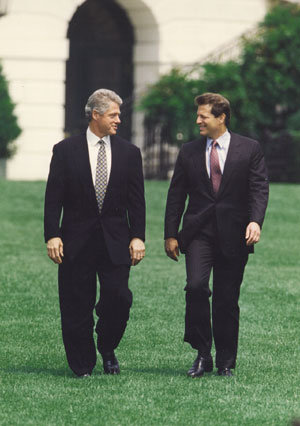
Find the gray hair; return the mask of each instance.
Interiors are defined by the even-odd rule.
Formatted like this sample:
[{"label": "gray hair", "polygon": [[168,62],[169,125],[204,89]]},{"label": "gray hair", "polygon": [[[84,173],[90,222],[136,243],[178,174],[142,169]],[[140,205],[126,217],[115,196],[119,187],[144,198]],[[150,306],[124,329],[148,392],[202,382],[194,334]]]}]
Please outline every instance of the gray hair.
[{"label": "gray hair", "polygon": [[108,89],[99,89],[90,95],[90,96],[85,107],[85,113],[86,119],[90,122],[92,119],[92,112],[93,110],[97,111],[102,116],[109,108],[112,101],[120,106],[121,106],[123,102],[120,96],[113,91]]}]

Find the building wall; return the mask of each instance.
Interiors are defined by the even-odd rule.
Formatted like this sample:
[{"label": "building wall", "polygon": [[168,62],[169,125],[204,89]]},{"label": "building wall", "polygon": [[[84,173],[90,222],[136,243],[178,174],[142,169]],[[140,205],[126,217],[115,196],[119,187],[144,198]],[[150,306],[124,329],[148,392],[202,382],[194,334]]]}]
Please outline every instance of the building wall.
[{"label": "building wall", "polygon": [[[68,57],[68,41],[66,37],[69,22],[82,0],[10,0],[8,14],[0,19],[0,56],[13,100],[17,103],[16,112],[23,131],[17,142],[18,151],[14,158],[7,162],[7,178],[12,179],[43,179],[47,177],[53,144],[63,138],[65,90],[65,62]],[[157,80],[160,74],[166,72],[171,66],[193,64],[219,47],[229,42],[251,28],[264,17],[267,7],[267,0],[212,0],[208,2],[201,0],[116,0],[127,13],[135,30],[134,64],[135,72],[134,76],[135,92],[137,99],[143,92],[147,85]],[[133,120],[133,142],[142,148],[143,142],[142,113],[135,113]]]}]

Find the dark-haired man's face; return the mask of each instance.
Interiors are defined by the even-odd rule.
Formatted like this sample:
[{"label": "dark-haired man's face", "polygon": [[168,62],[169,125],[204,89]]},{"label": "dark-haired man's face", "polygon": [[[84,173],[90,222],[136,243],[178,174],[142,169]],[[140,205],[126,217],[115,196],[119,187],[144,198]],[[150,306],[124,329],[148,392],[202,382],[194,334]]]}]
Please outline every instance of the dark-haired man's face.
[{"label": "dark-haired man's face", "polygon": [[216,139],[223,134],[226,130],[225,122],[225,118],[226,118],[224,113],[219,116],[220,117],[215,117],[211,112],[212,106],[208,104],[203,105],[199,105],[197,111],[197,118],[196,122],[199,126],[201,136],[209,137],[213,139]]}]

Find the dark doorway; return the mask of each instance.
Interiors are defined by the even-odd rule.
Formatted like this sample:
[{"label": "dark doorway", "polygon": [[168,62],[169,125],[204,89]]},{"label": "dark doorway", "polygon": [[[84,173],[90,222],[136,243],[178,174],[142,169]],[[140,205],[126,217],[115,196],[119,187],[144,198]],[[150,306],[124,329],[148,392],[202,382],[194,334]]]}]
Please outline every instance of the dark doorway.
[{"label": "dark doorway", "polygon": [[121,117],[122,123],[117,133],[126,139],[131,140],[131,121],[133,101],[132,97],[133,89],[133,50],[134,36],[132,26],[124,10],[112,0],[87,0],[78,8],[70,22],[67,36],[70,41],[70,54],[66,71],[66,100],[65,131],[69,136],[85,130],[87,126],[84,113],[84,107],[89,96],[95,89],[106,88],[116,91],[122,98],[124,103],[121,108]]}]

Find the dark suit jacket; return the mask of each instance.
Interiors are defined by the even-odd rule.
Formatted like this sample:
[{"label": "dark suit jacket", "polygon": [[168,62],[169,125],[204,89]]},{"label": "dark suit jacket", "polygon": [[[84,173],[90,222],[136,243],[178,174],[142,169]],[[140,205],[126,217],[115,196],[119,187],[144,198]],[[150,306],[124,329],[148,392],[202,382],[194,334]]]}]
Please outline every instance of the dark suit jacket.
[{"label": "dark suit jacket", "polygon": [[[188,245],[195,236],[205,228],[210,220],[216,221],[220,246],[223,253],[229,256],[235,256],[243,252],[253,251],[253,247],[247,247],[245,241],[245,231],[248,223],[253,221],[262,226],[268,199],[268,180],[262,151],[257,141],[232,133],[231,139],[220,187],[217,197],[213,191],[211,182],[207,173],[205,156],[206,146],[206,138],[190,142],[183,145],[178,156],[168,194],[165,219],[165,238],[173,237],[179,240],[180,249],[184,253]],[[184,215],[182,229],[178,234],[178,231],[187,196],[189,197],[187,210]]]},{"label": "dark suit jacket", "polygon": [[[111,136],[112,167],[101,215],[99,213],[90,167],[87,142],[85,134],[63,140],[54,146],[45,196],[45,213],[44,220],[45,242],[54,237],[61,237],[64,244],[64,255],[73,260],[84,248],[92,234],[102,227],[104,237],[108,251],[112,260],[116,264],[130,264],[129,245],[130,240],[135,237],[145,240],[145,211],[144,188],[141,153],[139,149],[135,146],[117,136]],[[62,210],[64,215],[60,224]]]}]

